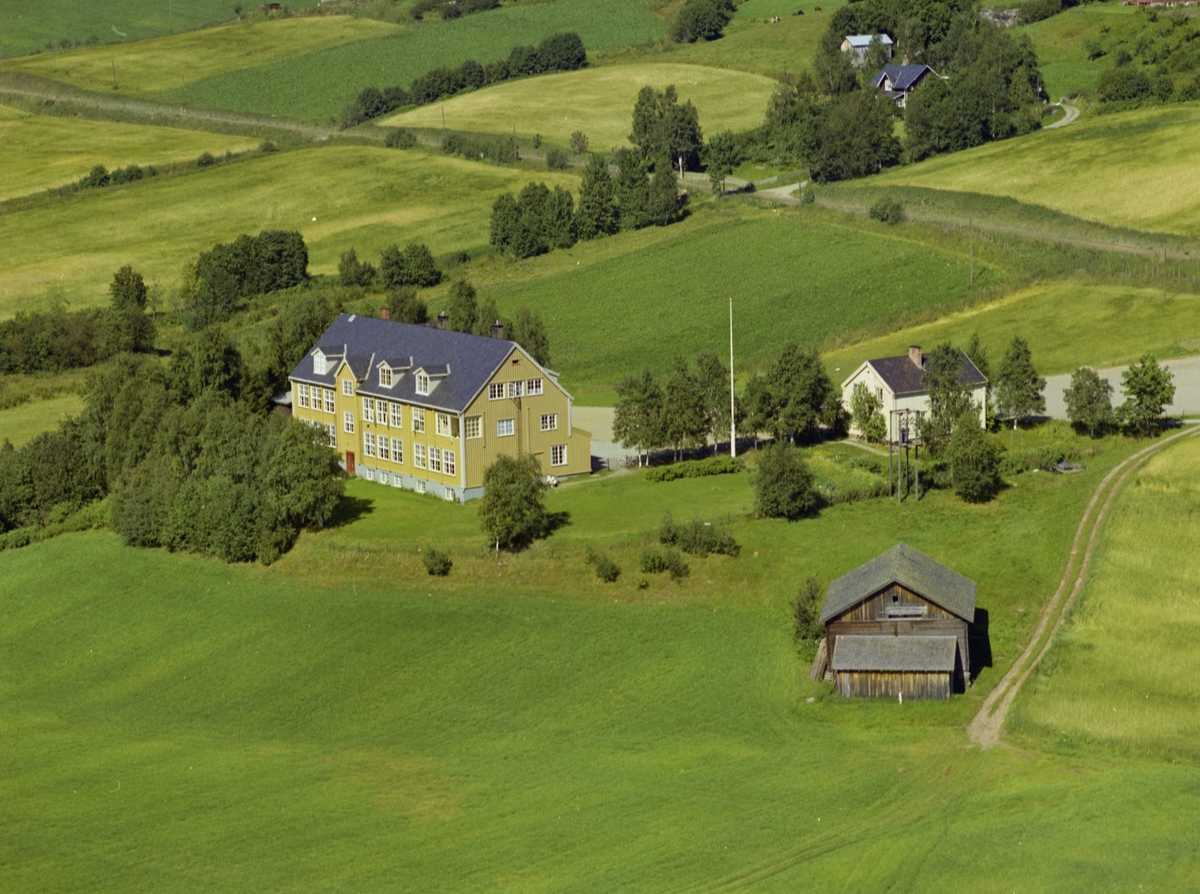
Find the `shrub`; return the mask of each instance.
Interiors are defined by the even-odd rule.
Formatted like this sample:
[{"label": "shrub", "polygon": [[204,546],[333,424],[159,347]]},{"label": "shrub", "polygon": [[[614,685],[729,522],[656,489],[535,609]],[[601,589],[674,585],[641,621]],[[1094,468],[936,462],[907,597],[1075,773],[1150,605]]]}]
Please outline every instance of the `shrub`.
[{"label": "shrub", "polygon": [[453,563],[451,559],[447,553],[432,547],[427,547],[422,554],[422,560],[428,574],[432,576],[448,576]]},{"label": "shrub", "polygon": [[794,639],[798,641],[809,641],[818,639],[824,635],[824,627],[820,622],[823,590],[817,577],[809,577],[792,602],[793,628]]},{"label": "shrub", "polygon": [[690,43],[698,40],[711,41],[721,37],[725,26],[733,15],[733,0],[687,0],[679,14],[672,32],[672,37],[676,42]]},{"label": "shrub", "polygon": [[1152,84],[1149,77],[1144,72],[1120,65],[1102,72],[1097,82],[1097,94],[1103,101],[1111,102],[1138,100],[1150,97],[1152,90]]},{"label": "shrub", "polygon": [[651,547],[645,547],[642,552],[640,558],[640,570],[644,573],[656,574],[668,573],[672,580],[677,581],[690,574],[690,568],[683,559],[679,551],[673,548],[662,550]]},{"label": "shrub", "polygon": [[397,128],[389,131],[385,139],[385,144],[386,148],[407,149],[415,147],[417,143],[417,137],[410,131],[403,128]]},{"label": "shrub", "polygon": [[970,409],[960,417],[951,437],[947,457],[950,463],[954,490],[965,501],[975,503],[987,502],[999,491],[1001,484],[999,450],[980,426],[975,409]]},{"label": "shrub", "polygon": [[444,136],[442,143],[442,151],[446,154],[457,155],[474,160],[487,161],[499,164],[511,164],[520,160],[516,144],[511,138],[499,136],[471,135],[449,133]]},{"label": "shrub", "polygon": [[266,140],[259,147],[261,153],[266,154],[274,153],[279,151],[277,144],[270,140]]},{"label": "shrub", "polygon": [[587,154],[589,141],[585,133],[581,131],[576,131],[571,134],[569,143],[573,153],[577,155]]},{"label": "shrub", "polygon": [[895,225],[904,222],[906,218],[903,204],[895,199],[886,197],[879,200],[870,207],[869,214],[871,218],[891,225]]},{"label": "shrub", "polygon": [[646,480],[652,482],[664,482],[687,478],[693,478],[742,472],[745,467],[741,460],[727,455],[723,455],[699,460],[688,461],[666,466],[650,468],[646,472]]},{"label": "shrub", "polygon": [[569,156],[561,150],[556,148],[551,148],[546,153],[546,160],[547,168],[551,170],[564,170],[570,166]]},{"label": "shrub", "polygon": [[104,165],[97,165],[77,183],[82,188],[100,188],[108,185],[110,181],[110,174]]},{"label": "shrub", "polygon": [[610,583],[616,581],[621,573],[621,569],[615,563],[607,553],[589,549],[587,559],[588,563],[594,566],[596,575],[601,581]]},{"label": "shrub", "polygon": [[211,153],[206,151],[199,156],[196,161],[197,167],[203,168],[216,164],[216,159]]},{"label": "shrub", "polygon": [[753,481],[756,492],[756,512],[763,517],[784,518],[790,521],[815,513],[819,506],[820,499],[814,485],[814,479],[799,450],[786,442],[779,442],[760,451]]},{"label": "shrub", "polygon": [[708,523],[696,518],[688,523],[676,523],[669,512],[664,517],[659,533],[659,539],[661,544],[677,547],[684,552],[702,558],[712,553],[736,557],[740,552],[740,546],[725,525]]},{"label": "shrub", "polygon": [[369,286],[375,281],[376,271],[371,263],[358,261],[355,248],[351,247],[348,251],[341,255],[338,268],[339,276],[342,285],[349,286]]}]

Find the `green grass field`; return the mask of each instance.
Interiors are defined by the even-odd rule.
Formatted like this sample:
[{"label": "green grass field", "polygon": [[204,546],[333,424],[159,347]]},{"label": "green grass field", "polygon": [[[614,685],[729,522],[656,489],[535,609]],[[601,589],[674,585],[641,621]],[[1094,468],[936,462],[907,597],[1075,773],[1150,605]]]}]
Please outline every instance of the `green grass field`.
[{"label": "green grass field", "polygon": [[1138,8],[1122,5],[1116,0],[1080,5],[1038,22],[1018,28],[1031,38],[1038,54],[1039,68],[1045,80],[1045,88],[1054,101],[1065,95],[1092,88],[1101,72],[1113,64],[1110,56],[1089,62],[1084,45],[1085,40],[1100,38],[1102,28],[1124,30],[1133,22]]},{"label": "green grass field", "polygon": [[398,27],[383,22],[347,16],[317,16],[276,20],[249,20],[137,42],[71,50],[55,55],[46,53],[13,61],[6,68],[66,82],[85,89],[112,93],[115,74],[119,92],[138,96],[153,95],[181,87],[181,79],[190,83],[308,53],[394,34]]},{"label": "green grass field", "polygon": [[[65,40],[82,41],[93,35],[104,43],[151,38],[233,18],[233,5],[224,0],[188,0],[171,4],[155,0],[92,0],[86,3],[69,3],[62,0],[6,0],[4,7],[4,28],[0,32],[0,51],[5,57],[47,49],[48,42]],[[296,0],[288,5],[293,9],[317,6],[317,0]]]},{"label": "green grass field", "polygon": [[[270,113],[323,121],[333,118],[366,86],[410,85],[411,80],[437,65],[455,66],[471,57],[483,63],[507,56],[514,45],[534,44],[552,33],[577,31],[590,52],[658,39],[664,35],[664,21],[648,9],[645,0],[556,0],[550,3],[512,5],[443,23],[434,21],[401,30],[391,36],[323,50],[205,79],[187,87],[187,101],[193,105],[251,111]],[[162,98],[180,102],[183,94],[173,82]]]},{"label": "green grass field", "polygon": [[1083,121],[1065,128],[993,143],[893,170],[866,181],[875,185],[899,184],[1009,196],[1091,220],[1128,227],[1164,231],[1193,237],[1200,236],[1200,178],[1194,177],[1196,140],[1200,139],[1200,105],[1195,104],[1129,112]]},{"label": "green grass field", "polygon": [[[735,298],[735,341],[740,365],[771,354],[785,341],[814,342],[883,320],[955,302],[969,295],[965,258],[880,227],[811,223],[798,232],[795,217],[762,213],[689,231],[685,228],[641,248],[570,269],[571,252],[550,262],[568,268],[551,277],[500,283],[485,289],[505,312],[524,304],[540,309],[551,335],[553,359],[569,386],[603,390],[644,365],[664,371],[673,356],[707,350],[721,354],[728,351],[728,298]],[[989,266],[977,279],[976,289],[1003,281],[1004,271]]]},{"label": "green grass field", "polygon": [[[437,253],[474,247],[485,241],[491,205],[499,191],[518,190],[531,176],[527,170],[479,165],[448,157],[367,147],[329,146],[258,157],[178,177],[80,193],[0,217],[0,238],[8,250],[0,260],[0,317],[37,306],[45,298],[63,298],[74,308],[108,302],[106,287],[116,269],[127,263],[168,288],[174,288],[184,265],[217,242],[270,228],[302,231],[310,250],[310,272],[334,273],[340,253],[355,245],[361,257],[375,260],[382,249],[393,242],[424,241]],[[540,172],[537,179],[572,187],[578,182],[575,176]]]},{"label": "green grass field", "polygon": [[75,182],[98,163],[111,169],[136,164],[143,165],[172,163],[193,159],[206,151],[216,155],[255,148],[257,141],[248,138],[177,129],[32,115],[0,105],[0,201]]},{"label": "green grass field", "polygon": [[[1094,483],[1129,447],[1102,448],[1088,471],[1072,476],[1026,476],[993,505],[971,508],[942,493],[920,504],[856,503],[794,525],[742,520],[749,493],[745,474],[651,485],[630,474],[563,488],[549,495],[552,510],[570,512],[571,524],[523,556],[491,558],[474,529],[474,507],[450,505],[360,481],[351,484],[356,520],[302,540],[295,552],[271,568],[227,566],[186,556],[122,548],[108,533],[72,535],[0,555],[0,678],[7,722],[0,729],[0,849],[7,890],[365,890],[761,890],[1011,891],[1183,890],[1196,882],[1187,823],[1195,766],[1117,758],[1082,745],[1073,753],[964,749],[963,724],[1030,630],[1032,616],[1056,583],[1075,522]],[[825,684],[810,684],[789,643],[786,600],[809,572],[829,580],[901,537],[977,579],[997,661],[972,693],[946,704],[837,702]],[[614,586],[596,583],[583,561],[583,544],[640,537],[664,509],[734,513],[742,557],[696,560],[686,581],[636,590],[630,570]],[[425,577],[414,547],[422,539],[450,549],[457,566],[445,581]]]},{"label": "green grass field", "polygon": [[63,417],[77,414],[83,408],[83,400],[77,393],[47,399],[30,401],[8,409],[0,409],[0,444],[7,440],[18,448],[40,433],[57,427]]},{"label": "green grass field", "polygon": [[1121,753],[1147,755],[1194,764],[1200,756],[1197,744],[1200,725],[1191,707],[1197,699],[1197,655],[1191,634],[1200,622],[1200,570],[1190,559],[1200,547],[1200,527],[1195,524],[1195,509],[1200,492],[1200,443],[1191,437],[1154,457],[1131,481],[1114,505],[1099,544],[1091,575],[1069,622],[1017,705],[1012,726],[1028,739],[1069,754],[1099,743]]},{"label": "green grass field", "polygon": [[702,129],[708,135],[722,130],[745,131],[760,125],[776,82],[764,77],[701,66],[664,63],[610,66],[510,82],[456,97],[442,104],[423,107],[383,119],[381,125],[426,128],[441,128],[444,109],[446,127],[457,130],[510,133],[515,125],[519,137],[527,138],[537,134],[563,147],[576,129],[587,133],[593,152],[627,144],[637,92],[646,85],[661,89],[674,84],[682,101],[691,100],[699,110]]},{"label": "green grass field", "polygon": [[1170,294],[1165,302],[1160,289],[1125,287],[1066,281],[1028,287],[998,300],[959,311],[933,322],[916,325],[897,332],[833,349],[825,355],[826,364],[846,376],[865,359],[904,354],[911,343],[929,348],[948,340],[964,348],[977,331],[995,366],[1014,335],[1022,335],[1030,345],[1040,373],[1048,375],[1070,372],[1082,365],[1105,367],[1134,362],[1147,350],[1162,358],[1200,353],[1200,294]]}]

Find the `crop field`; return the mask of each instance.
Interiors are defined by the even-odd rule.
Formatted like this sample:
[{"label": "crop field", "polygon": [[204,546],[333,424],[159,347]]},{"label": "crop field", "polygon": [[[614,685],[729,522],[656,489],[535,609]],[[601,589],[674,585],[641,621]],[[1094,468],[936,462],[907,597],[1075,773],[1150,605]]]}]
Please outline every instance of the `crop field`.
[{"label": "crop field", "polygon": [[[456,66],[471,57],[483,63],[508,56],[512,46],[538,43],[542,38],[563,31],[577,31],[590,52],[658,39],[664,35],[664,21],[648,9],[645,0],[556,0],[550,3],[513,5],[443,23],[431,22],[401,30],[390,36],[328,49],[210,78],[187,86],[187,103],[206,107],[253,111],[325,121],[335,117],[365,86],[409,85],[414,78],[439,65]],[[162,98],[178,102],[184,98],[176,83]]]},{"label": "crop field", "polygon": [[[403,886],[406,890],[705,890],[722,883],[765,891],[828,890],[952,891],[1182,889],[1195,882],[1188,823],[1195,766],[1144,759],[1125,761],[1082,744],[1072,753],[965,749],[962,726],[1030,630],[1033,615],[1057,581],[1075,522],[1095,482],[1128,448],[1120,444],[1075,476],[1030,476],[987,507],[970,507],[940,492],[918,505],[878,501],[826,510],[819,519],[793,524],[744,520],[749,491],[745,474],[650,485],[635,473],[561,488],[548,498],[572,523],[526,554],[491,559],[474,528],[474,507],[450,505],[360,481],[351,483],[352,514],[268,570],[121,547],[110,533],[70,535],[0,556],[0,679],[6,706],[0,762],[0,823],[21,833],[0,837],[7,890],[314,890]],[[807,676],[790,643],[786,600],[809,572],[830,580],[900,537],[978,579],[996,660],[972,693],[945,704],[839,702]],[[583,543],[641,536],[667,507],[677,514],[731,512],[743,555],[692,560],[691,577],[638,590],[630,567],[615,585],[598,584],[583,561]],[[425,577],[414,547],[396,543],[397,526],[449,548],[457,564],[447,580]]]},{"label": "crop field", "polygon": [[[74,308],[105,303],[113,271],[127,263],[168,288],[174,288],[184,265],[217,242],[265,229],[296,229],[303,233],[310,251],[310,272],[335,273],[339,255],[353,245],[361,257],[376,260],[380,251],[392,242],[425,241],[436,254],[470,248],[485,242],[491,205],[499,192],[519,189],[530,177],[526,170],[481,165],[438,155],[366,147],[328,146],[258,157],[178,177],[79,193],[0,217],[0,241],[8,249],[0,260],[0,317],[34,307],[45,298],[63,298]],[[539,172],[538,180],[574,187],[577,177]]]},{"label": "crop field", "polygon": [[1065,281],[1028,287],[998,300],[956,312],[933,322],[907,327],[902,331],[837,348],[824,355],[827,365],[841,370],[844,376],[865,359],[903,354],[911,343],[932,347],[948,340],[963,348],[977,331],[995,366],[1014,335],[1020,335],[1028,341],[1040,373],[1047,375],[1066,373],[1086,364],[1098,368],[1128,364],[1149,350],[1161,359],[1200,353],[1200,295],[1171,293],[1164,302],[1161,289],[1128,287]]},{"label": "crop field", "polygon": [[1164,231],[1194,237],[1200,236],[1200,178],[1195,177],[1195,147],[1200,139],[1200,104],[1193,104],[1130,112],[1095,118],[1060,129],[993,143],[896,169],[866,181],[875,185],[901,184],[1008,196],[1088,219],[1123,226]]},{"label": "crop field", "polygon": [[[735,342],[740,366],[775,352],[787,339],[809,344],[871,323],[959,301],[970,293],[965,257],[877,228],[810,222],[799,232],[794,216],[763,214],[708,226],[654,244],[548,278],[497,284],[484,289],[504,312],[525,304],[541,310],[550,332],[554,364],[566,372],[565,381],[588,390],[607,387],[645,365],[662,372],[676,354],[691,356],[702,350],[728,352],[728,298],[735,297]],[[977,265],[976,290],[1003,281],[1003,270]]]},{"label": "crop field", "polygon": [[574,130],[587,133],[592,151],[603,151],[626,144],[638,91],[645,86],[661,89],[674,84],[682,101],[691,100],[699,112],[702,129],[707,135],[724,130],[743,131],[759,126],[776,82],[762,76],[724,71],[704,66],[665,63],[610,66],[509,82],[456,97],[440,104],[420,108],[383,119],[382,125],[427,128],[440,128],[444,109],[446,127],[459,130],[510,134],[514,125],[520,138],[537,134],[564,147]]},{"label": "crop field", "polygon": [[112,92],[115,78],[119,92],[143,97],[174,89],[179,93],[182,80],[188,84],[218,75],[275,62],[294,56],[388,35],[396,32],[398,27],[383,22],[347,16],[316,16],[268,21],[250,20],[136,42],[73,50],[18,59],[4,67],[70,83],[83,89]]},{"label": "crop field", "polygon": [[136,164],[143,166],[184,161],[195,158],[206,151],[216,155],[254,148],[258,142],[245,137],[221,135],[189,130],[32,115],[0,105],[0,201],[71,183],[83,176],[96,164],[103,164],[110,169]]},{"label": "crop field", "polygon": [[1120,753],[1148,755],[1194,765],[1199,756],[1200,719],[1194,711],[1200,668],[1192,634],[1200,622],[1200,569],[1192,559],[1200,548],[1200,531],[1194,513],[1200,493],[1200,443],[1193,436],[1153,457],[1119,495],[1103,531],[1090,577],[1069,622],[1016,706],[1013,728],[1064,755],[1098,744]]}]

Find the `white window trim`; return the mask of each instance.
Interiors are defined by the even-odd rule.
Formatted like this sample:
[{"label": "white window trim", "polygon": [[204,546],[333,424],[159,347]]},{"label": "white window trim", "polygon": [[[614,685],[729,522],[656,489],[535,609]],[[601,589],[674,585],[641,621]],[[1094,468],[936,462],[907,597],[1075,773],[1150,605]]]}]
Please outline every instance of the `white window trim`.
[{"label": "white window trim", "polygon": [[489,384],[488,389],[488,400],[499,400],[504,398],[506,392],[505,383],[499,383],[494,382]]},{"label": "white window trim", "polygon": [[419,433],[425,433],[425,412],[424,408],[416,407],[412,407],[412,431]]},{"label": "white window trim", "polygon": [[382,460],[390,460],[390,439],[388,436],[380,435],[377,438],[378,453],[377,454],[378,458]]},{"label": "white window trim", "polygon": [[441,459],[441,452],[439,448],[431,446],[428,449],[428,455],[427,459],[428,465],[428,470],[432,472],[441,473],[442,466]]},{"label": "white window trim", "polygon": [[374,422],[374,399],[369,397],[362,397],[362,415],[364,422]]},{"label": "white window trim", "polygon": [[543,381],[540,377],[535,379],[530,379],[526,381],[526,393],[531,396],[544,394]]},{"label": "white window trim", "polygon": [[334,390],[335,389],[327,388],[322,390],[324,391],[324,411],[327,413],[336,413],[336,394]]},{"label": "white window trim", "polygon": [[354,390],[354,385],[352,379],[344,379],[342,382],[342,394],[345,396],[353,396]]},{"label": "white window trim", "polygon": [[392,402],[390,410],[390,426],[399,429],[403,429],[403,405],[397,402]]},{"label": "white window trim", "polygon": [[541,414],[541,431],[545,432],[550,431],[556,431],[558,427],[557,422],[557,413]]},{"label": "white window trim", "polygon": [[[567,445],[553,445],[551,448],[551,466],[555,467],[567,465]],[[555,461],[555,452],[559,450],[559,460]]]},{"label": "white window trim", "polygon": [[[510,418],[497,420],[497,437],[509,437],[515,435],[515,420]],[[504,431],[505,423],[507,423],[508,431]]]},{"label": "white window trim", "polygon": [[327,375],[327,359],[322,351],[318,350],[313,354],[313,370],[315,375]]},{"label": "white window trim", "polygon": [[364,443],[363,452],[365,456],[374,458],[376,454],[375,437],[372,433],[368,432],[364,434]]},{"label": "white window trim", "polygon": [[309,408],[309,386],[304,383],[297,383],[297,401],[300,408]]},{"label": "white window trim", "polygon": [[430,392],[430,377],[426,374],[422,372],[415,373],[415,390],[417,394],[427,396]]},{"label": "white window trim", "polygon": [[404,451],[402,439],[392,437],[392,445],[391,460],[395,463],[402,464],[404,460]]},{"label": "white window trim", "polygon": [[415,469],[426,469],[426,454],[425,445],[421,444],[413,444],[413,464]]},{"label": "white window trim", "polygon": [[[478,439],[482,438],[482,416],[472,416],[465,419],[465,435],[466,439]],[[474,434],[471,433],[474,428]]]},{"label": "white window trim", "polygon": [[456,466],[456,456],[454,451],[448,450],[443,450],[442,455],[444,474],[451,477],[457,473]]},{"label": "white window trim", "polygon": [[349,434],[353,434],[355,430],[354,417],[352,412],[344,412],[343,417],[344,431]]},{"label": "white window trim", "polygon": [[391,368],[386,366],[381,366],[379,369],[379,382],[381,386],[391,388],[393,385],[393,372]]}]

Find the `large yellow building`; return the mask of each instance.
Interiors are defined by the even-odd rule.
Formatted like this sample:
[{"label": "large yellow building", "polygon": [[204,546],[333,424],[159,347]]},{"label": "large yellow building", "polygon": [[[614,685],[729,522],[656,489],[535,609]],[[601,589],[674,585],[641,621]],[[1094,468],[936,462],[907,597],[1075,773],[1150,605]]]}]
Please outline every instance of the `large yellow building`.
[{"label": "large yellow building", "polygon": [[459,501],[482,496],[484,469],[500,455],[537,455],[545,475],[559,477],[591,472],[591,434],[571,425],[572,397],[557,382],[557,374],[540,366],[516,342],[341,313],[291,375],[293,414],[300,420],[323,427],[350,475]]}]

